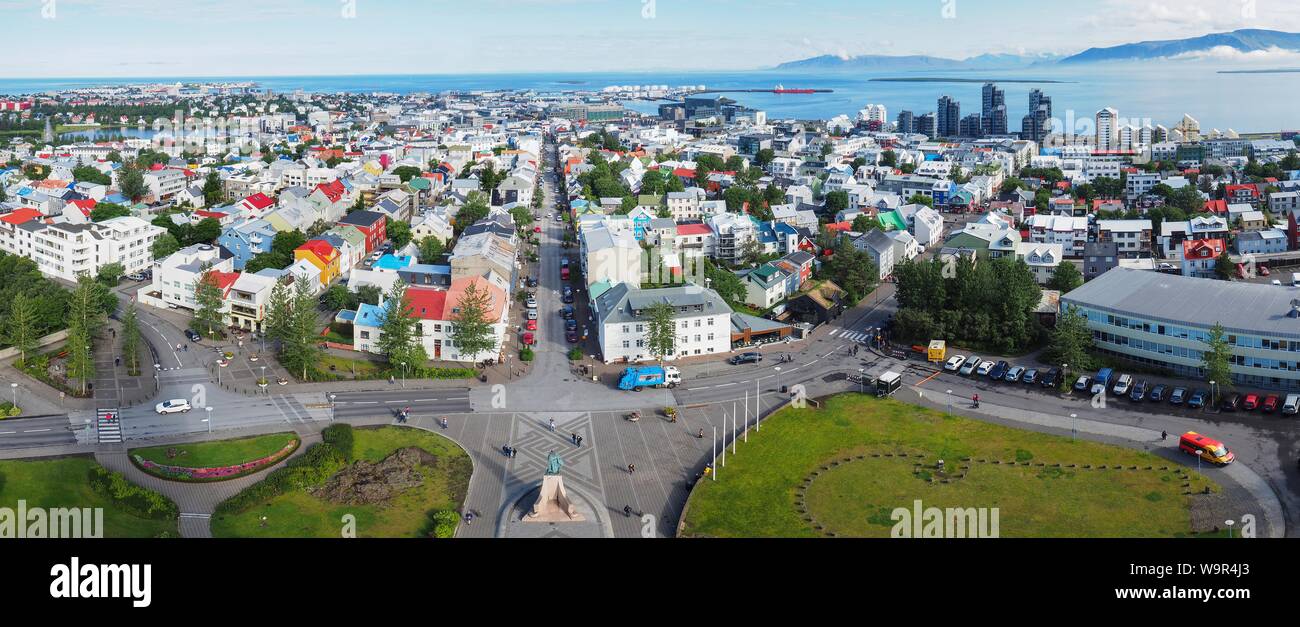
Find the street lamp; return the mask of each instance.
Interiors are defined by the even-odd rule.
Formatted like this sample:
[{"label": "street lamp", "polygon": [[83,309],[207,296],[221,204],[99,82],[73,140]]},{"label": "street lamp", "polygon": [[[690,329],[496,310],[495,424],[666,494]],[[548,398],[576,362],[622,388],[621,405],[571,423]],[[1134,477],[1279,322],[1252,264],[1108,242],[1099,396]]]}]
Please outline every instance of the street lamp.
[{"label": "street lamp", "polygon": [[865,394],[865,368],[859,368],[858,370],[859,374],[860,394]]},{"label": "street lamp", "polygon": [[1230,540],[1233,537],[1232,532],[1232,528],[1235,523],[1235,521],[1231,519],[1225,521],[1225,525],[1227,526]]},{"label": "street lamp", "polygon": [[335,405],[336,394],[331,392],[328,396],[330,401],[331,415],[331,421],[334,421],[336,418],[336,403]]},{"label": "street lamp", "polygon": [[1197,466],[1198,470],[1198,473],[1201,472],[1202,466],[1202,461],[1204,453],[1204,450],[1198,449],[1196,452],[1198,462]]},{"label": "street lamp", "polygon": [[18,383],[15,382],[10,384],[13,395],[13,407],[16,408],[18,407],[17,399],[17,395]]},{"label": "street lamp", "polygon": [[212,432],[212,416],[213,406],[206,406],[205,409],[207,417],[203,422],[206,422],[208,426],[208,433],[211,434]]},{"label": "street lamp", "polygon": [[1072,421],[1072,441],[1076,437],[1077,433],[1077,420],[1078,414],[1073,412],[1070,416]]},{"label": "street lamp", "polygon": [[781,367],[778,366],[774,368],[776,380],[776,392],[781,393],[780,378]]},{"label": "street lamp", "polygon": [[402,370],[403,374],[402,381],[402,387],[404,388],[405,383],[406,371],[406,362],[401,362]]},{"label": "street lamp", "polygon": [[946,391],[947,397],[947,407],[948,413],[951,413],[952,397],[953,390],[950,389]]},{"label": "street lamp", "polygon": [[1209,383],[1211,387],[1211,392],[1212,396],[1210,405],[1217,405],[1217,385],[1216,381],[1211,380]]}]

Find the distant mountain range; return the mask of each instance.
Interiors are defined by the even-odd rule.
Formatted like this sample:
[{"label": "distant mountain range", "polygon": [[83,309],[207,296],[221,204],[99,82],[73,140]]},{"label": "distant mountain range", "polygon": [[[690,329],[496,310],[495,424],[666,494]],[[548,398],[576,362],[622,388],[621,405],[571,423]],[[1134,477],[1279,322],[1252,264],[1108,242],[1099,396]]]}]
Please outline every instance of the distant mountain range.
[{"label": "distant mountain range", "polygon": [[1092,48],[1070,56],[1040,55],[988,54],[960,60],[920,55],[901,56],[867,55],[848,57],[826,55],[780,64],[775,70],[812,70],[825,71],[872,70],[876,71],[1008,69],[1058,64],[1080,64],[1113,61],[1140,61],[1180,57],[1193,57],[1227,49],[1241,53],[1253,53],[1280,50],[1300,53],[1300,34],[1258,29],[1244,29],[1226,33],[1211,34],[1187,39],[1142,42],[1102,48]]}]

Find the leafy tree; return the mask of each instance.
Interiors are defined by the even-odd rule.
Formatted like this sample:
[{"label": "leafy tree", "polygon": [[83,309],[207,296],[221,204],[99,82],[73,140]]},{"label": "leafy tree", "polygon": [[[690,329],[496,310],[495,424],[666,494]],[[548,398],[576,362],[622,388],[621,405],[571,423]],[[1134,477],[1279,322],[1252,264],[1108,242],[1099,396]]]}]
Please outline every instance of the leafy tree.
[{"label": "leafy tree", "polygon": [[1235,265],[1226,250],[1216,260],[1214,272],[1217,278],[1221,280],[1230,280],[1235,272]]},{"label": "leafy tree", "polygon": [[476,283],[470,283],[465,289],[453,310],[454,327],[450,335],[462,357],[478,356],[497,347],[488,313],[491,309],[491,295],[486,289],[480,289]]},{"label": "leafy tree", "polygon": [[457,236],[466,228],[487,217],[490,212],[490,208],[486,196],[481,193],[472,193],[468,196],[466,204],[460,208],[455,216],[454,225]]},{"label": "leafy tree", "polygon": [[770,148],[765,148],[759,150],[755,156],[755,161],[760,167],[765,168],[773,162],[775,158],[775,151]]},{"label": "leafy tree", "polygon": [[162,233],[154,242],[152,246],[153,259],[160,259],[168,256],[174,253],[180,249],[180,245],[176,238],[170,233]]},{"label": "leafy tree", "polygon": [[852,223],[852,231],[860,233],[866,233],[875,230],[879,230],[881,227],[879,221],[873,216],[864,213],[855,217]]},{"label": "leafy tree", "polygon": [[125,273],[125,267],[120,263],[115,262],[103,265],[98,272],[95,279],[102,283],[111,286],[117,284]]},{"label": "leafy tree", "polygon": [[195,282],[194,293],[196,308],[190,323],[190,328],[204,337],[212,337],[221,330],[223,315],[221,311],[224,305],[224,295],[214,271],[204,272]]},{"label": "leafy tree", "polygon": [[847,191],[841,190],[837,190],[827,194],[825,200],[826,211],[831,214],[837,214],[841,211],[849,208],[850,200]]},{"label": "leafy tree", "polygon": [[122,195],[128,198],[134,203],[149,194],[149,190],[144,181],[143,175],[140,170],[132,166],[123,167],[119,174],[119,187]]},{"label": "leafy tree", "polygon": [[714,290],[725,300],[730,303],[743,303],[746,296],[746,288],[742,280],[733,272],[718,266],[711,259],[705,258],[700,262],[704,263],[705,276],[708,280],[710,287]]},{"label": "leafy tree", "polygon": [[72,171],[74,180],[78,182],[86,182],[99,184],[107,186],[111,184],[111,177],[92,166],[76,166]]},{"label": "leafy tree", "polygon": [[898,159],[897,154],[895,151],[887,149],[881,153],[881,165],[887,167],[894,168],[898,167]]},{"label": "leafy tree", "polygon": [[1084,281],[1083,276],[1075,265],[1067,261],[1062,261],[1055,269],[1046,286],[1050,289],[1059,291],[1064,294],[1074,290],[1083,285]]},{"label": "leafy tree", "polygon": [[1204,342],[1206,346],[1202,352],[1202,368],[1206,381],[1214,381],[1221,389],[1230,390],[1234,388],[1230,367],[1230,363],[1232,356],[1230,347],[1225,338],[1225,330],[1221,324],[1216,323],[1210,332],[1208,340]]},{"label": "leafy tree", "polygon": [[934,207],[934,202],[932,197],[919,193],[914,195],[907,200],[907,204],[920,204],[932,208]]},{"label": "leafy tree", "polygon": [[110,219],[132,215],[132,211],[128,207],[113,203],[98,203],[91,212],[90,219],[95,222],[102,222]]},{"label": "leafy tree", "polygon": [[73,324],[69,329],[66,347],[67,354],[66,365],[68,377],[79,381],[80,393],[86,395],[88,382],[96,376],[96,370],[91,346],[92,336],[85,328],[78,324]]},{"label": "leafy tree", "polygon": [[353,296],[343,284],[335,284],[328,289],[324,294],[323,301],[327,308],[331,310],[341,310],[348,309],[353,301]]},{"label": "leafy tree", "polygon": [[127,366],[129,374],[138,374],[140,369],[139,354],[140,341],[141,337],[135,303],[131,302],[128,306],[122,320],[122,336],[121,351],[123,359]]},{"label": "leafy tree", "polygon": [[292,293],[289,287],[282,283],[278,283],[273,289],[267,303],[264,327],[266,336],[276,342],[281,343],[288,337],[288,332],[292,319],[292,310],[293,306]]},{"label": "leafy tree", "polygon": [[848,239],[842,239],[834,250],[832,258],[823,265],[823,273],[847,293],[848,302],[856,304],[872,291],[878,282],[879,270],[868,253],[856,249]]},{"label": "leafy tree", "polygon": [[412,231],[409,223],[401,220],[394,220],[387,223],[387,234],[388,238],[393,244],[396,250],[400,250],[410,243],[412,238]]},{"label": "leafy tree", "polygon": [[26,362],[27,354],[36,349],[40,336],[37,303],[28,297],[25,293],[19,292],[10,304],[9,313],[3,324],[3,332],[4,341],[19,351],[21,364]]},{"label": "leafy tree", "polygon": [[82,276],[79,280],[77,286],[71,291],[68,301],[69,327],[77,326],[86,332],[87,337],[93,337],[102,328],[107,313],[111,311],[116,302],[116,297],[106,287],[87,276]]},{"label": "leafy tree", "polygon": [[367,285],[360,287],[355,293],[355,303],[353,303],[353,307],[359,306],[362,303],[378,306],[379,303],[383,296],[381,289],[377,285]]},{"label": "leafy tree", "polygon": [[212,170],[206,175],[203,187],[203,193],[206,205],[210,206],[214,206],[218,204],[222,201],[224,194],[222,183],[219,174],[216,170]]},{"label": "leafy tree", "polygon": [[192,227],[186,245],[203,244],[213,243],[221,234],[221,226],[218,220],[214,218],[205,218]]},{"label": "leafy tree", "polygon": [[391,173],[398,176],[403,183],[407,183],[412,179],[421,175],[422,173],[421,169],[413,166],[401,166],[394,169]]},{"label": "leafy tree", "polygon": [[385,356],[390,365],[406,364],[412,368],[420,368],[427,362],[428,357],[421,340],[418,321],[412,314],[410,301],[406,294],[406,285],[399,280],[392,287],[385,304],[383,321],[381,325],[381,336],[377,344],[378,351]]},{"label": "leafy tree", "polygon": [[646,311],[646,348],[653,357],[662,363],[667,356],[676,354],[677,326],[674,307],[665,302],[659,302],[650,306]]},{"label": "leafy tree", "polygon": [[1095,363],[1090,352],[1092,345],[1092,333],[1088,326],[1086,317],[1075,307],[1067,306],[1058,317],[1056,324],[1049,337],[1048,344],[1043,354],[1048,363],[1057,365],[1065,364],[1077,371],[1091,370]]},{"label": "leafy tree", "polygon": [[280,296],[284,301],[275,304],[282,309],[275,317],[276,334],[280,336],[280,350],[279,355],[281,364],[295,374],[300,373],[302,380],[308,380],[311,373],[319,362],[322,351],[317,334],[316,321],[316,301],[309,281],[297,280],[291,297]]}]

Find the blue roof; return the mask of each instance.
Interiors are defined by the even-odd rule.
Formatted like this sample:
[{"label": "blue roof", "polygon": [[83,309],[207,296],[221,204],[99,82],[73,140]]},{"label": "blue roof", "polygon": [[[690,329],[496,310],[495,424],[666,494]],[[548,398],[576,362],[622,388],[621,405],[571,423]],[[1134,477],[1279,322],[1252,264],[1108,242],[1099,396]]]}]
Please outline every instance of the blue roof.
[{"label": "blue roof", "polygon": [[775,230],[778,234],[787,235],[797,235],[798,231],[796,228],[784,222],[775,224]]},{"label": "blue roof", "polygon": [[357,312],[352,310],[342,310],[336,315],[335,320],[339,322],[354,322],[357,316]]},{"label": "blue roof", "polygon": [[362,326],[377,327],[382,326],[385,316],[384,310],[380,307],[366,303],[362,303],[358,308],[355,316],[354,323]]},{"label": "blue roof", "polygon": [[374,265],[374,269],[383,270],[396,270],[408,268],[416,262],[413,256],[396,256],[389,254],[381,257]]}]

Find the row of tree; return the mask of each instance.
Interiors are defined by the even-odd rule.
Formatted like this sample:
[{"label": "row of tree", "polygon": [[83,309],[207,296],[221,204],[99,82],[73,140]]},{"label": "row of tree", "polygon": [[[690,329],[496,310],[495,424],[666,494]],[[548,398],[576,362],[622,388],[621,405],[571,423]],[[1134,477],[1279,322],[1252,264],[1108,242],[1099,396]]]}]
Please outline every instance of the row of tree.
[{"label": "row of tree", "polygon": [[967,346],[985,348],[1004,354],[1014,354],[1030,348],[1042,338],[1043,331],[1034,312],[1041,300],[1041,292],[1029,267],[1022,261],[1005,258],[972,260],[966,257],[904,262],[896,266],[898,311],[894,334],[907,340],[922,341],[942,339]]}]

